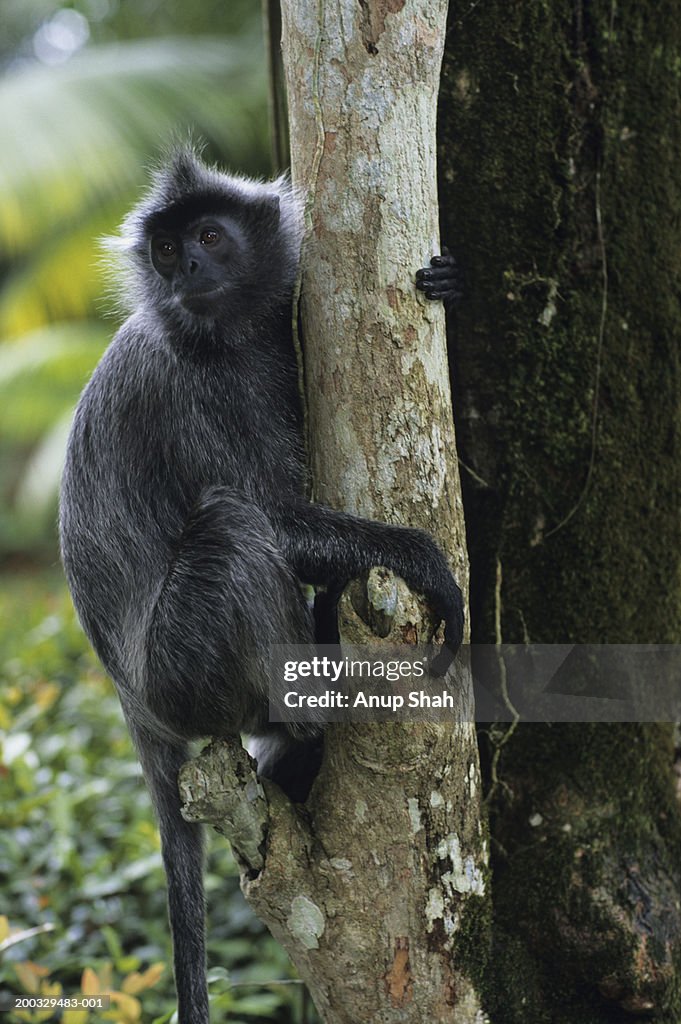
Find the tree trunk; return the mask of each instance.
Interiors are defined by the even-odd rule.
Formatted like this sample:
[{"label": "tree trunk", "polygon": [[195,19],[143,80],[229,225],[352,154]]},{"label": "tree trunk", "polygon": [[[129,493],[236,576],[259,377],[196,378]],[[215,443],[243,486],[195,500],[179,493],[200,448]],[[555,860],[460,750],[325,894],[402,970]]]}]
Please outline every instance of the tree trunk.
[{"label": "tree trunk", "polygon": [[[446,0],[365,0],[328,6],[312,0],[283,0],[282,11],[294,182],[307,188],[308,240],[301,295],[309,447],[315,499],[347,511],[430,529],[450,557],[457,578],[466,589],[467,568],[442,310],[416,294],[413,274],[438,248],[435,154],[436,101],[445,27]],[[326,1024],[480,1024],[484,1019],[476,986],[487,943],[486,840],[480,812],[480,782],[469,678],[460,679],[459,712],[453,723],[344,725],[328,729],[322,770],[301,814],[274,787],[255,785],[244,754],[228,744],[216,745],[184,771],[183,788],[188,815],[219,823],[244,866],[242,885],[248,901],[288,951]],[[389,638],[428,642],[434,629],[423,603],[379,571],[344,594],[341,611],[342,639],[366,639],[379,608],[386,626],[385,592],[390,589]]]},{"label": "tree trunk", "polygon": [[[461,256],[467,279],[467,297],[451,333],[457,430],[464,471],[464,496],[472,565],[472,628],[477,642],[673,643],[681,641],[681,472],[679,254],[681,247],[681,125],[680,108],[681,22],[675,2],[629,5],[487,0],[479,5],[453,0],[450,8],[440,112],[441,198],[444,230]],[[672,790],[674,745],[670,726],[525,726],[482,742],[499,781],[494,789],[495,966],[487,997],[495,1023],[620,1021],[622,1009],[678,1024],[681,1017],[679,888],[681,853],[678,801]]]}]

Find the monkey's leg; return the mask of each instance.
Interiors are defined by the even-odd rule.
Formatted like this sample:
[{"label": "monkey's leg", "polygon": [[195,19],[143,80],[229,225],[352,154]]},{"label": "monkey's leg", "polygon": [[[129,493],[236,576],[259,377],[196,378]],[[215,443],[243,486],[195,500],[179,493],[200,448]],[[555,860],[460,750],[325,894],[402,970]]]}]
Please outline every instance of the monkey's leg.
[{"label": "monkey's leg", "polygon": [[[189,755],[182,737],[237,735],[242,730],[268,730],[268,683],[269,645],[277,643],[312,644],[312,619],[295,576],[278,548],[272,527],[262,510],[227,488],[213,488],[203,493],[187,520],[164,580],[159,585],[153,607],[140,623],[142,637],[133,674],[138,688],[122,692],[127,716],[159,818],[164,864],[166,869],[180,1024],[208,1024],[205,964],[201,829],[181,818],[177,781],[179,768]],[[304,735],[319,732],[315,727],[300,723],[287,727]]]},{"label": "monkey's leg", "polygon": [[293,738],[283,726],[273,726],[250,738],[247,747],[248,751],[257,762],[257,774],[273,781],[283,790],[292,801],[300,803],[304,802],[319,771],[323,754],[323,737],[321,733],[316,737],[302,741]]},{"label": "monkey's leg", "polygon": [[315,637],[317,644],[336,644],[340,643],[337,618],[338,610],[338,603],[349,579],[344,577],[340,580],[333,580],[327,583],[326,588],[317,592],[315,596],[314,607]]},{"label": "monkey's leg", "polygon": [[228,488],[218,487],[205,491],[187,519],[172,562],[157,596],[146,635],[144,681],[147,702],[158,718],[183,736],[232,735],[241,731],[255,731],[268,721],[269,670],[273,644],[312,644],[312,618],[295,575],[278,546],[272,526],[262,510]]}]

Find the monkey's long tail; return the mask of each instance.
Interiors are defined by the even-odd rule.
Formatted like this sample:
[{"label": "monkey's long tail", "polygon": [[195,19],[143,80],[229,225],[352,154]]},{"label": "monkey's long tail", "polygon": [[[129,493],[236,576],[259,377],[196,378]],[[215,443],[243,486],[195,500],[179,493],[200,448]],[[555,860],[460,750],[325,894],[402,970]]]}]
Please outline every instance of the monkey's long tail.
[{"label": "monkey's long tail", "polygon": [[208,1000],[206,978],[205,925],[205,909],[203,887],[203,838],[201,826],[184,820],[180,812],[180,799],[178,789],[178,773],[181,766],[190,756],[187,744],[178,740],[171,744],[128,721],[159,822],[163,859],[167,881],[169,917],[173,943],[175,980],[178,1000],[178,1024],[209,1024]]}]

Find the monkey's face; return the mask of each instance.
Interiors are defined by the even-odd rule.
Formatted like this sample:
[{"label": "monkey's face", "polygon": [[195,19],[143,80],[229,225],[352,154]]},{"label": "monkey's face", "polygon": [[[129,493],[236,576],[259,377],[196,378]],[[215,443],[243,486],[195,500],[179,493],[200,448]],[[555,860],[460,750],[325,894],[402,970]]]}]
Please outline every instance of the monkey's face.
[{"label": "monkey's face", "polygon": [[149,250],[152,267],[166,284],[173,300],[192,314],[216,315],[221,306],[221,302],[238,283],[243,273],[246,241],[242,230],[234,220],[224,215],[205,214],[186,223],[175,224],[171,220],[159,226],[150,237]]}]

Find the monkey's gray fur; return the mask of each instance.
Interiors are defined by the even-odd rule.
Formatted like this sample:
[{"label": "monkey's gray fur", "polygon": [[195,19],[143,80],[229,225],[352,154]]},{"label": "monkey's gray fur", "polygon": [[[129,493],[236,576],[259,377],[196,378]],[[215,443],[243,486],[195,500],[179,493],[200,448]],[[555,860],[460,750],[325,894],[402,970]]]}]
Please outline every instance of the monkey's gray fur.
[{"label": "monkey's gray fur", "polygon": [[128,298],[135,310],[113,339],[80,399],[70,436],[61,492],[60,525],[63,564],[81,623],[115,683],[159,818],[168,891],[180,1024],[207,1024],[201,829],[181,817],[176,778],[193,738],[249,732],[259,737],[259,773],[278,779],[293,796],[299,795],[291,771],[300,750],[302,764],[317,729],[314,725],[269,726],[267,698],[267,653],[273,643],[314,644],[314,621],[298,581],[327,585],[332,592],[373,564],[387,566],[428,597],[445,620],[448,645],[457,647],[462,629],[462,597],[441,552],[425,533],[342,514],[305,501],[296,362],[291,335],[292,297],[299,259],[301,224],[299,202],[285,181],[254,183],[206,167],[191,148],[184,147],[156,174],[151,190],[124,222],[119,248],[129,260]]}]

